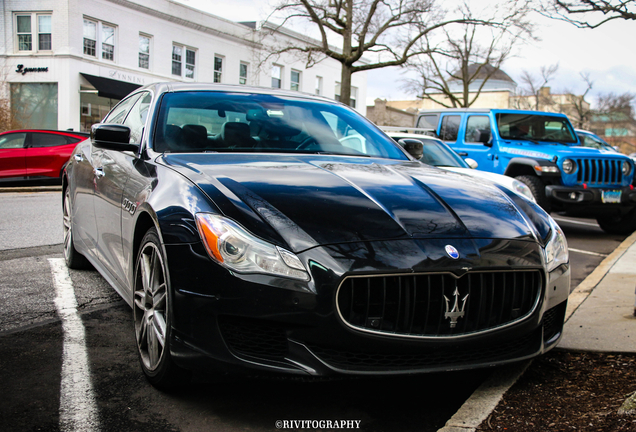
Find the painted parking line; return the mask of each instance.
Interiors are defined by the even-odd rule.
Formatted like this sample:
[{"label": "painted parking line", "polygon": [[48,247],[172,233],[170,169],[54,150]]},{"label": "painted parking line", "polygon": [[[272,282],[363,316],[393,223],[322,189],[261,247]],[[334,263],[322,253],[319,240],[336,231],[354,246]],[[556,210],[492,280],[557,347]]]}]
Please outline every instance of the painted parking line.
[{"label": "painted parking line", "polygon": [[558,222],[564,222],[579,225],[590,226],[595,227],[599,227],[598,223],[588,222],[579,221],[575,220],[561,218],[557,217],[552,218]]},{"label": "painted parking line", "polygon": [[595,256],[603,257],[607,257],[609,255],[607,254],[600,253],[589,251],[581,250],[573,248],[568,248],[568,251],[571,252],[579,253],[584,254]]},{"label": "painted parking line", "polygon": [[77,311],[78,306],[73,287],[64,259],[58,258],[48,259],[52,271],[56,292],[55,302],[58,314],[61,320],[64,335],[60,395],[59,422],[61,432],[81,431],[90,432],[99,431],[99,417],[91,381],[85,339],[85,330],[81,319]]}]

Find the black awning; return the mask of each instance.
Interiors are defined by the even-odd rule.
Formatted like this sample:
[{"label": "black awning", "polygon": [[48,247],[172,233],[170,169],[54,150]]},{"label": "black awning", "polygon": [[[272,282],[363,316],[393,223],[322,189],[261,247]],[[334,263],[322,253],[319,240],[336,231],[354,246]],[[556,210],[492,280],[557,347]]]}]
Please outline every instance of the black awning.
[{"label": "black awning", "polygon": [[98,90],[98,96],[108,98],[120,100],[141,86],[136,84],[126,82],[82,73],[79,73],[94,87]]}]

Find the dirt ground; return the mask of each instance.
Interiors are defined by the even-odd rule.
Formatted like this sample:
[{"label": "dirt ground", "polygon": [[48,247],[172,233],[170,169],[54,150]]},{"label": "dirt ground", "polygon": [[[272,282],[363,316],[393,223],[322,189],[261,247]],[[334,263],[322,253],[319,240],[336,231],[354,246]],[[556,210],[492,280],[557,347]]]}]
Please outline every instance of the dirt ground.
[{"label": "dirt ground", "polygon": [[636,415],[620,415],[616,412],[622,404],[636,389],[636,355],[581,352],[570,352],[559,350],[554,350],[549,353],[534,360],[521,378],[507,393],[488,419],[479,426],[478,431],[502,431],[506,430],[515,432],[560,431],[636,432]]}]

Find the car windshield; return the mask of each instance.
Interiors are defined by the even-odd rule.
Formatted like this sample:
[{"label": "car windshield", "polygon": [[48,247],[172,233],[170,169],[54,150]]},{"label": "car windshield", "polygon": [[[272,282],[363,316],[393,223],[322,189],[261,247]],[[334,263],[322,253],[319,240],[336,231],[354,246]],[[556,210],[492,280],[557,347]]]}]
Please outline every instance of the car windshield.
[{"label": "car windshield", "polygon": [[395,141],[399,141],[401,139],[412,139],[420,141],[423,145],[423,155],[420,161],[429,165],[441,167],[446,167],[469,168],[466,162],[456,153],[440,140],[416,138],[409,136],[392,135],[392,137]]},{"label": "car windshield", "polygon": [[498,131],[501,138],[506,139],[571,143],[576,143],[577,140],[573,130],[566,118],[557,116],[531,114],[503,113],[499,113],[496,115]]},{"label": "car windshield", "polygon": [[408,160],[404,152],[363,117],[340,104],[276,95],[231,93],[203,91],[166,93],[161,102],[153,147],[157,152],[263,152],[312,153],[375,157]]},{"label": "car windshield", "polygon": [[612,151],[615,152],[615,149],[599,137],[593,134],[582,132],[578,132],[578,136],[583,147],[587,147],[592,148]]}]

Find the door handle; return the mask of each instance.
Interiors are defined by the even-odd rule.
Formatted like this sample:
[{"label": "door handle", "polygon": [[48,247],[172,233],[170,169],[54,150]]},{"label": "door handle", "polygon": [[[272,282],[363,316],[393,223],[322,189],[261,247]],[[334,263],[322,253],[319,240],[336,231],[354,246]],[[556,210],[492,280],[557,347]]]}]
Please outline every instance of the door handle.
[{"label": "door handle", "polygon": [[458,155],[462,157],[464,157],[468,156],[468,153],[466,152],[458,152]]},{"label": "door handle", "polygon": [[94,173],[97,178],[100,178],[104,176],[105,175],[104,171],[102,167],[97,167],[99,168],[94,168]]},{"label": "door handle", "polygon": [[81,154],[75,154],[74,157],[75,161],[78,162],[78,163],[83,161],[84,159],[83,155]]}]

